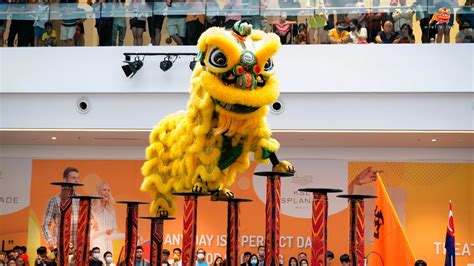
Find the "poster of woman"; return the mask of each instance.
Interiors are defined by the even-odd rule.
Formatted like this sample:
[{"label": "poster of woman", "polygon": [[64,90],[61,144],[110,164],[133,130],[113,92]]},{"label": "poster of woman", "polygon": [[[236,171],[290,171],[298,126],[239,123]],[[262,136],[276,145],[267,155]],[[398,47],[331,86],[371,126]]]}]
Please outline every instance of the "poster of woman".
[{"label": "poster of woman", "polygon": [[102,181],[96,185],[96,195],[102,197],[102,199],[94,200],[92,204],[92,211],[90,242],[90,247],[99,247],[102,254],[108,251],[113,252],[113,247],[112,240],[117,239],[124,239],[124,233],[118,233],[117,230],[116,211],[114,206],[115,202],[109,185],[106,181]]}]

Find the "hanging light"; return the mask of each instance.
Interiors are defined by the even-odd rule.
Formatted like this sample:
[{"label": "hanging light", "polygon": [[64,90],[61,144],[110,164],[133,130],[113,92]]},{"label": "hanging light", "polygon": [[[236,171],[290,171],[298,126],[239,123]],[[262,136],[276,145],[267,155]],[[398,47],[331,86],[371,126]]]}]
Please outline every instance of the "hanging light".
[{"label": "hanging light", "polygon": [[171,61],[170,56],[166,56],[162,62],[160,62],[160,66],[161,70],[165,72],[170,69],[173,65],[173,61]]},{"label": "hanging light", "polygon": [[196,59],[194,57],[193,59],[189,64],[190,69],[193,71],[195,67],[196,63]]},{"label": "hanging light", "polygon": [[126,63],[126,65],[123,65],[122,68],[126,76],[126,77],[131,78],[143,67],[143,60],[139,60],[141,59],[137,56],[133,62],[128,61],[124,61],[124,63]]}]

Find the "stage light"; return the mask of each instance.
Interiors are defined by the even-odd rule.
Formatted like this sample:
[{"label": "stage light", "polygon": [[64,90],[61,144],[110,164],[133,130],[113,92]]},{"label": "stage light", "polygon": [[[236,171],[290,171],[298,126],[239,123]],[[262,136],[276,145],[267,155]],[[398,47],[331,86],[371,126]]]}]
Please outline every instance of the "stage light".
[{"label": "stage light", "polygon": [[56,140],[57,138],[53,136],[54,137],[51,137],[52,140]]},{"label": "stage light", "polygon": [[193,59],[189,64],[190,69],[193,71],[195,67],[196,63],[196,59],[194,57]]},{"label": "stage light", "polygon": [[164,60],[161,63],[160,61],[160,66],[161,70],[165,72],[171,68],[173,66],[173,62],[170,60],[170,56],[166,56]]},{"label": "stage light", "polygon": [[432,139],[432,142],[437,142],[437,139]]},{"label": "stage light", "polygon": [[134,61],[133,62],[125,61],[123,62],[127,64],[125,65],[123,65],[122,68],[126,76],[127,77],[132,78],[143,66],[143,61],[136,57]]}]

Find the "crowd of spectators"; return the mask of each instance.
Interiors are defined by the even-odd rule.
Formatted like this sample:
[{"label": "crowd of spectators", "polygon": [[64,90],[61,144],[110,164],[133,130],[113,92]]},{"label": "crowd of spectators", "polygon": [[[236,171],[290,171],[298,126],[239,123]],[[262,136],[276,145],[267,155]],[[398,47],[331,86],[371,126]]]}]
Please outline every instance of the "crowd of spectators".
[{"label": "crowd of spectators", "polygon": [[[7,266],[30,265],[26,247],[22,246],[16,246],[12,249],[4,253],[0,252],[0,266],[9,265]],[[114,258],[111,251],[106,251],[101,256],[101,251],[99,247],[94,247],[89,251],[88,266],[115,266],[114,261],[118,260],[117,266],[124,266],[123,256],[119,258]],[[59,265],[58,252],[57,248],[48,254],[48,248],[41,246],[36,251],[36,256],[33,262],[35,266],[55,266]],[[255,253],[247,251],[242,254],[240,266],[265,266],[265,250],[264,246],[259,246]],[[207,261],[206,251],[202,248],[199,248],[196,253],[196,260],[194,265],[199,266],[226,266],[227,262],[225,258],[218,256],[211,261]],[[169,250],[164,249],[162,253],[162,260],[160,265],[175,266],[182,266],[182,253],[180,248],[174,248],[172,256]],[[287,259],[280,255],[279,262],[280,266],[288,265],[289,266],[309,266],[310,257],[304,252],[300,252],[297,256],[293,256]],[[342,254],[337,261],[333,251],[327,251],[326,256],[326,265],[337,265],[348,266],[352,265],[350,256],[347,254]],[[144,250],[142,246],[137,246],[135,254],[135,266],[150,266],[150,262],[144,258]],[[76,259],[74,256],[74,249],[70,249],[69,266],[76,266]],[[424,260],[417,260],[414,265],[417,266],[428,266]]]},{"label": "crowd of spectators", "polygon": [[[227,0],[221,5],[215,0],[99,0],[89,1],[87,6],[62,0],[58,8],[49,4],[49,0],[39,0],[34,4],[28,4],[27,0],[0,0],[0,11],[15,14],[9,21],[0,18],[0,45],[4,45],[4,33],[8,31],[6,45],[14,46],[85,46],[84,38],[86,18],[94,17],[99,46],[109,46],[124,45],[126,35],[132,33],[134,46],[163,44],[162,36],[166,44],[187,45],[195,45],[200,35],[205,29],[215,26],[230,28],[237,20],[245,20],[251,23],[255,29],[274,32],[280,37],[282,44],[329,44],[404,43],[413,43],[417,41],[424,43],[450,43],[451,30],[457,22],[460,30],[454,35],[457,43],[473,43],[473,34],[474,12],[472,8],[472,0],[466,0],[463,6],[458,7],[457,0],[416,0],[408,6],[407,0],[390,0],[390,6],[381,7],[379,1],[373,1],[373,6],[367,6],[363,0],[312,0],[309,6],[312,14],[300,13],[309,7],[293,0],[278,0],[279,11],[275,11],[271,17],[264,15],[268,0]],[[414,27],[419,27],[420,36],[414,36]],[[144,34],[149,34],[150,43],[144,43]],[[22,12],[28,12],[29,17],[21,16]]]}]

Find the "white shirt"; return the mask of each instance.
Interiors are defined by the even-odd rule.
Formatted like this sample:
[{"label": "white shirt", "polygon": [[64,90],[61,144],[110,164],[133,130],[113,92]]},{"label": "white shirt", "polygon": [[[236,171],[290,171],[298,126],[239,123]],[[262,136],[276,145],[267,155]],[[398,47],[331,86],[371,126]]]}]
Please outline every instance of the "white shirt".
[{"label": "white shirt", "polygon": [[[358,43],[360,41],[356,34],[356,32],[359,36],[363,36],[367,37],[367,32],[366,28],[362,27],[359,31],[360,32],[355,31],[351,31],[350,33],[350,37],[352,41],[352,43]],[[366,38],[365,40],[367,40]]]},{"label": "white shirt", "polygon": [[398,32],[404,24],[408,24],[409,26],[413,28],[413,17],[415,13],[415,11],[410,7],[403,7],[403,9],[397,9],[393,12],[392,16],[394,21],[394,31]]},{"label": "white shirt", "polygon": [[167,262],[172,266],[182,266],[182,262],[181,260],[176,262],[172,259],[171,259]]}]

